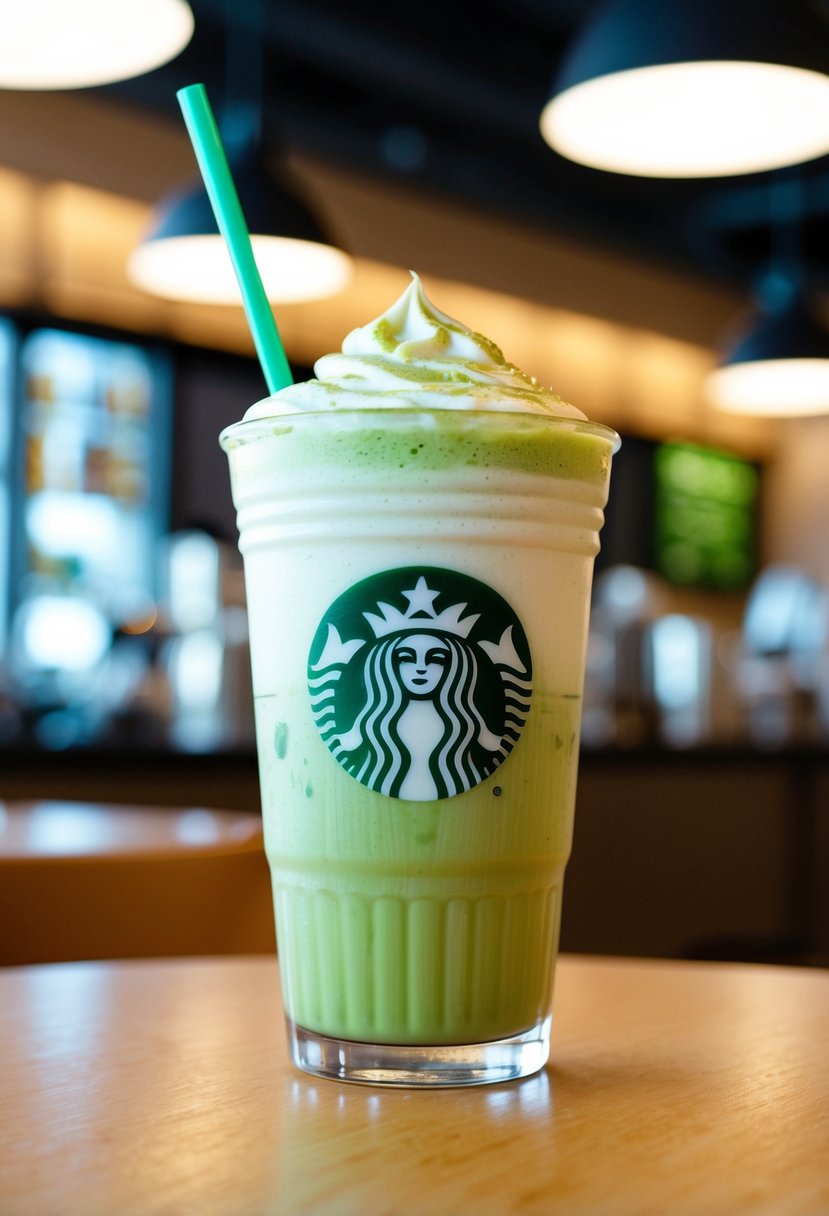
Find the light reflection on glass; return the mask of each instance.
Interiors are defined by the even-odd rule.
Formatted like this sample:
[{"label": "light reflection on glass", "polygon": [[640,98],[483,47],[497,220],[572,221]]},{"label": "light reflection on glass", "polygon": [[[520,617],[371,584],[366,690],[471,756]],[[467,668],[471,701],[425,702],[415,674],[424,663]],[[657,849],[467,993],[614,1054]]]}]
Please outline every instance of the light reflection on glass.
[{"label": "light reflection on glass", "polygon": [[[480,1087],[443,1088],[430,1091],[325,1083],[319,1086],[299,1076],[285,1085],[278,1157],[274,1170],[282,1210],[317,1212],[346,1210],[331,1201],[338,1188],[347,1187],[348,1212],[386,1211],[388,1177],[400,1177],[403,1189],[401,1202],[418,1204],[410,1189],[416,1176],[439,1174],[443,1202],[436,1212],[481,1211],[479,1200],[488,1176],[498,1186],[505,1170],[504,1146],[530,1136],[548,1144],[554,1133],[552,1083],[547,1069],[524,1080]],[[318,1164],[323,1145],[328,1149],[330,1167]]]},{"label": "light reflection on glass", "polygon": [[549,1075],[545,1068],[535,1075],[503,1087],[488,1087],[485,1097],[488,1110],[499,1119],[508,1116],[512,1118],[519,1115],[535,1118],[548,1114],[552,1107],[552,1093]]}]

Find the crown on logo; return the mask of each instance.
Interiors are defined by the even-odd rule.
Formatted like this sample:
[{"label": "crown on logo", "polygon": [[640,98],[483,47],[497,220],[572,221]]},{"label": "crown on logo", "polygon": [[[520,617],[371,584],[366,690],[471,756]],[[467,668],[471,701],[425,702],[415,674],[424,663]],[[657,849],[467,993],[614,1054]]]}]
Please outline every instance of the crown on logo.
[{"label": "crown on logo", "polygon": [[420,576],[415,587],[401,593],[410,603],[405,613],[386,603],[378,601],[377,605],[381,615],[368,612],[362,614],[370,625],[375,635],[379,639],[393,633],[422,626],[431,629],[439,629],[463,638],[467,637],[481,614],[474,614],[461,619],[467,603],[456,603],[437,614],[433,603],[440,593],[429,589],[425,577]]}]

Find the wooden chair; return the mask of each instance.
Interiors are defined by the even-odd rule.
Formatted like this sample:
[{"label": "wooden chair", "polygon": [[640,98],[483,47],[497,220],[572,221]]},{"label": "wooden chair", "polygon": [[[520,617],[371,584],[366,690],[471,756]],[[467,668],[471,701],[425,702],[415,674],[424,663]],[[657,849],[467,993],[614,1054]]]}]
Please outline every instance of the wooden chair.
[{"label": "wooden chair", "polygon": [[0,964],[28,964],[74,960],[268,952],[275,949],[270,881],[263,845],[261,817],[255,814],[209,810],[44,801],[0,804]]}]

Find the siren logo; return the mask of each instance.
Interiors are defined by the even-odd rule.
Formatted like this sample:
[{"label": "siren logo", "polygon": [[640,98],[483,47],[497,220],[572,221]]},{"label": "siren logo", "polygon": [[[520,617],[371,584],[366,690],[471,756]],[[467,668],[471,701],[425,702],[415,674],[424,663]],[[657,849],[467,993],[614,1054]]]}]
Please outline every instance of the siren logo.
[{"label": "siren logo", "polygon": [[503,762],[515,745],[528,715],[531,695],[531,657],[524,630],[508,603],[488,586],[468,576],[435,567],[406,567],[371,576],[350,588],[333,603],[320,624],[313,641],[308,662],[308,683],[314,721],[331,754],[350,775],[371,789],[402,800],[430,800],[451,797],[477,785]]}]

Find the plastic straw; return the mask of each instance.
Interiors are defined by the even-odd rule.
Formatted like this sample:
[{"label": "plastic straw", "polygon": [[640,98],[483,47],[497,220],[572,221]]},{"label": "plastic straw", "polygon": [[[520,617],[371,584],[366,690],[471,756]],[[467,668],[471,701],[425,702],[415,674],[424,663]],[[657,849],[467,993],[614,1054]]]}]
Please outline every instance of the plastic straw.
[{"label": "plastic straw", "polygon": [[292,376],[273,314],[255,261],[248,229],[218,129],[204,85],[194,84],[179,90],[177,96],[219,230],[225,240],[240,288],[246,316],[268,389],[272,393],[292,383]]}]

